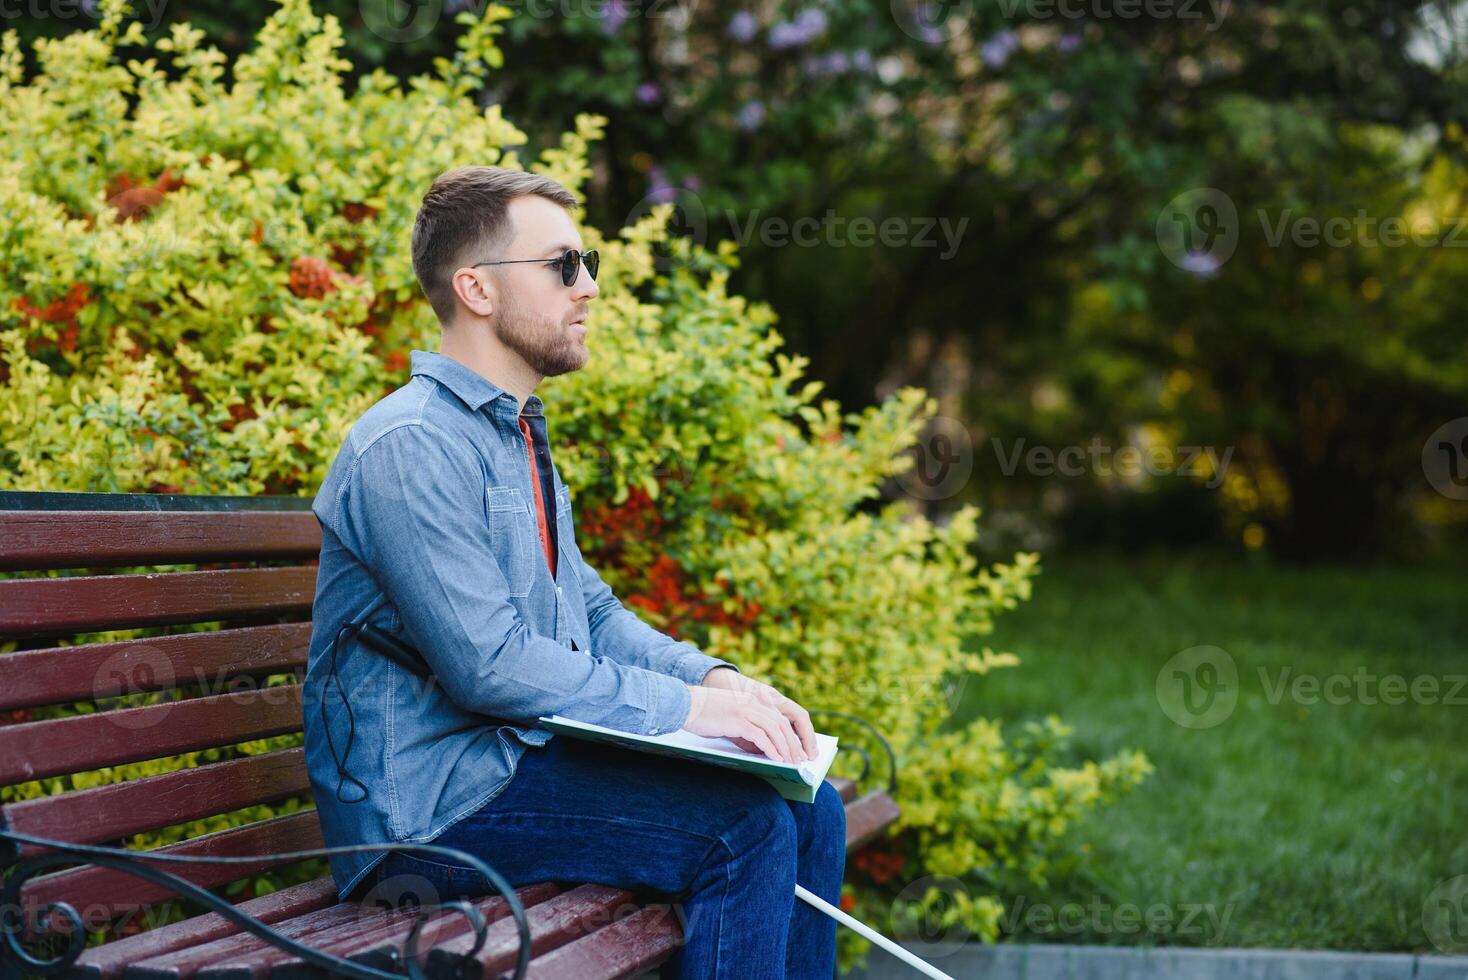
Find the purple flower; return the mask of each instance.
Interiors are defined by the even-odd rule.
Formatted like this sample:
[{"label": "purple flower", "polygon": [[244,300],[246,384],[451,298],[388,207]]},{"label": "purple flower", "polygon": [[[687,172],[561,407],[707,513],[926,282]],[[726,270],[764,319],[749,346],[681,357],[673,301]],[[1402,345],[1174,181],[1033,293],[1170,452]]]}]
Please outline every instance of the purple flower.
[{"label": "purple flower", "polygon": [[649,186],[648,199],[654,203],[666,203],[675,200],[678,191],[667,179],[665,168],[660,165],[654,164],[649,170]]},{"label": "purple flower", "polygon": [[770,47],[777,50],[807,44],[826,32],[828,24],[827,14],[817,8],[807,8],[799,13],[794,20],[775,24],[769,32],[769,41]]},{"label": "purple flower", "polygon": [[1019,46],[1018,35],[1011,29],[1005,28],[992,36],[981,46],[981,58],[988,67],[995,70],[1002,69],[1012,54]]},{"label": "purple flower", "polygon": [[848,71],[850,67],[850,60],[847,54],[841,51],[836,51],[829,54],[826,59],[826,68],[833,74],[842,74]]},{"label": "purple flower", "polygon": [[822,10],[815,8],[807,8],[797,15],[794,22],[796,26],[806,33],[807,40],[812,40],[825,32],[828,25],[827,15]]},{"label": "purple flower", "polygon": [[773,25],[769,32],[768,41],[770,47],[775,50],[780,50],[803,43],[803,35],[794,24],[782,22]]},{"label": "purple flower", "polygon": [[758,127],[764,120],[766,114],[764,104],[756,99],[744,104],[737,113],[737,122],[741,129],[752,130]]},{"label": "purple flower", "polygon": [[634,96],[638,103],[645,106],[653,104],[659,100],[661,93],[659,88],[654,82],[643,82],[637,86]]},{"label": "purple flower", "polygon": [[858,49],[852,53],[851,60],[855,70],[865,73],[871,73],[874,69],[874,62],[871,53],[865,49]]},{"label": "purple flower", "polygon": [[727,29],[728,35],[736,41],[742,43],[746,43],[754,37],[758,30],[758,22],[755,16],[748,11],[739,11],[730,19]]},{"label": "purple flower", "polygon": [[1066,33],[1057,40],[1056,46],[1059,51],[1063,53],[1069,53],[1079,48],[1082,43],[1084,37],[1079,33]]},{"label": "purple flower", "polygon": [[624,0],[611,0],[603,13],[598,6],[598,15],[602,20],[601,30],[608,35],[615,33],[628,18],[629,14]]}]

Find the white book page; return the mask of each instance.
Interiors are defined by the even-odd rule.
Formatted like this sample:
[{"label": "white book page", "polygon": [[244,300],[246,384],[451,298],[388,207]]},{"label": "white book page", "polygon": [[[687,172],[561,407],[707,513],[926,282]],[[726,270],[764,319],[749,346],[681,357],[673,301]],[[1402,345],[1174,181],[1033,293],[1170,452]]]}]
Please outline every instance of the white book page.
[{"label": "white book page", "polygon": [[745,751],[729,738],[700,736],[681,729],[674,732],[655,736],[637,734],[558,716],[551,716],[551,720],[566,725],[592,731],[599,731],[651,744],[682,748],[739,759],[751,759],[793,770],[806,785],[814,786],[824,779],[837,752],[839,741],[838,737],[816,732],[817,755],[815,759],[799,763],[783,763],[757,751]]}]

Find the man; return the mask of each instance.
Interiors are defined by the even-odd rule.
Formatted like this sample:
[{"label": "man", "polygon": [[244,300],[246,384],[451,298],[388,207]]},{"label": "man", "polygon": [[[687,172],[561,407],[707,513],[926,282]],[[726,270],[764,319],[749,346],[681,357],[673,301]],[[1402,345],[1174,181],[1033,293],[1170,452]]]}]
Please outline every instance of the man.
[{"label": "man", "polygon": [[[415,273],[442,326],[442,352],[411,351],[411,380],[368,410],[352,427],[313,505],[323,536],[305,693],[307,763],[327,846],[429,841],[478,856],[516,886],[544,880],[585,881],[679,896],[686,941],[665,970],[676,977],[832,977],[836,925],[792,895],[797,882],[831,902],[838,901],[844,861],[844,810],[828,784],[811,805],[786,801],[762,779],[722,769],[554,737],[535,720],[550,713],[648,735],[675,731],[730,737],[782,761],[812,758],[815,741],[807,711],[774,689],[646,625],[621,604],[577,549],[569,493],[551,459],[542,402],[532,393],[542,379],[584,367],[589,303],[598,296],[595,253],[583,254],[570,192],[551,179],[519,171],[475,165],[441,174],[424,197],[411,238]],[[344,901],[395,875],[423,876],[445,899],[490,888],[473,869],[406,853],[363,851],[332,856],[331,869]],[[419,680],[348,627],[366,622],[419,651],[432,675]]]}]

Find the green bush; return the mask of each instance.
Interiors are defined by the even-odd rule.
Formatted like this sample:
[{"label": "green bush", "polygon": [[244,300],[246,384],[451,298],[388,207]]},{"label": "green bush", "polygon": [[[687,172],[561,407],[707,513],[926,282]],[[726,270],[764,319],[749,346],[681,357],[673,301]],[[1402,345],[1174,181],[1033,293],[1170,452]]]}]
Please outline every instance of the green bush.
[{"label": "green bush", "polygon": [[[468,96],[502,60],[494,42],[504,10],[468,18],[457,56],[406,86],[379,72],[344,92],[337,21],[315,17],[307,0],[282,0],[251,51],[229,66],[185,24],[150,46],[137,26],[122,27],[122,0],[108,0],[99,29],[36,45],[37,76],[22,86],[22,49],[11,31],[0,55],[1,208],[6,216],[0,288],[0,485],[23,489],[312,494],[352,420],[406,377],[407,349],[434,347],[438,327],[411,274],[408,235],[419,198],[437,172],[468,162],[518,166],[522,133]],[[965,507],[940,527],[879,493],[936,407],[919,389],[905,389],[881,405],[847,415],[802,377],[807,361],[783,354],[772,311],[725,291],[737,258],[730,245],[711,252],[666,236],[667,206],[610,238],[585,227],[586,244],[605,256],[587,368],[543,385],[559,466],[573,490],[583,551],[650,622],[783,687],[810,707],[852,711],[887,734],[901,762],[900,828],[852,866],[850,903],[877,925],[889,925],[894,894],[928,895],[927,915],[992,939],[1006,878],[1040,878],[1071,819],[1140,781],[1149,765],[1136,753],[1068,768],[1063,726],[1054,720],[1010,740],[991,722],[951,727],[954,693],[968,678],[1014,661],[981,645],[995,614],[1029,596],[1036,556],[981,570],[972,556],[977,510]],[[589,115],[530,166],[578,192],[589,174],[585,155],[603,120]],[[939,905],[949,893],[922,882],[943,875],[966,882],[960,901]],[[153,763],[85,776],[95,784],[158,769]],[[197,824],[137,839],[141,847],[200,831]],[[654,246],[676,256],[668,272],[658,271]],[[52,793],[84,777],[21,789]]]}]

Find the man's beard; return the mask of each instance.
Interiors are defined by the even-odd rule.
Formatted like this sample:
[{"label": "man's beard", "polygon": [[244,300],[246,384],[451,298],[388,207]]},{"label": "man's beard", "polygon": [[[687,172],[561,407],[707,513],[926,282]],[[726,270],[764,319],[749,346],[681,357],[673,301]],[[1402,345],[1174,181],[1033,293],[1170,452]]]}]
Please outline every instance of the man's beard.
[{"label": "man's beard", "polygon": [[544,377],[555,377],[584,367],[588,354],[586,349],[575,335],[575,331],[549,317],[526,310],[516,303],[512,292],[505,296],[500,314],[491,321],[491,327],[499,341],[520,356],[534,371]]}]

